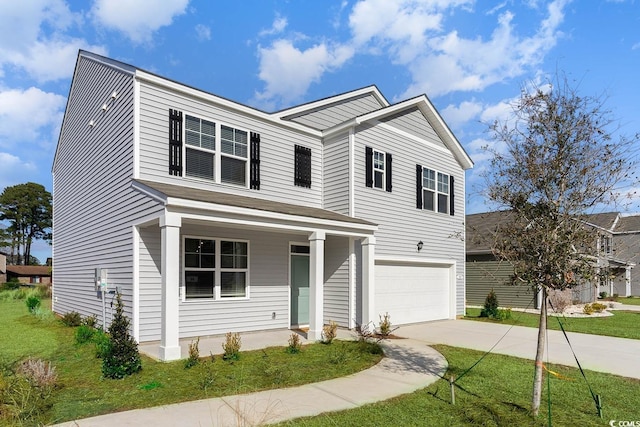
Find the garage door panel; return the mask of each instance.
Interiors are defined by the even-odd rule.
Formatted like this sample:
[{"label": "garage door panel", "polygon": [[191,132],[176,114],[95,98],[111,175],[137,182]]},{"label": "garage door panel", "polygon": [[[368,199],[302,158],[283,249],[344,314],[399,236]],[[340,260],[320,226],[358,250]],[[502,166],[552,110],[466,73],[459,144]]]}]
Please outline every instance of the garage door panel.
[{"label": "garage door panel", "polygon": [[397,325],[449,318],[450,302],[450,269],[445,267],[406,265],[393,265],[377,264],[375,268],[376,276],[376,310],[379,314],[390,313],[392,323]]}]

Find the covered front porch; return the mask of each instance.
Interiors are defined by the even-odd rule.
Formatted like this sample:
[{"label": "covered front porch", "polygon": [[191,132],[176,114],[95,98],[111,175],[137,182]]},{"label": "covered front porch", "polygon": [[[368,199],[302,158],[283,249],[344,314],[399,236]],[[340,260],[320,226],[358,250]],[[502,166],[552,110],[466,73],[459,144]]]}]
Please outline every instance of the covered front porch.
[{"label": "covered front porch", "polygon": [[352,328],[357,320],[365,323],[375,319],[374,294],[375,224],[316,208],[303,207],[251,198],[153,183],[135,183],[139,189],[163,204],[158,216],[135,226],[138,257],[137,278],[134,288],[133,333],[143,347],[145,342],[158,342],[158,359],[175,360],[184,356],[185,343],[199,336],[222,336],[227,332],[249,332],[265,330],[283,330],[303,326],[308,328],[307,339],[313,341],[321,339],[323,325],[334,319],[344,328]]}]

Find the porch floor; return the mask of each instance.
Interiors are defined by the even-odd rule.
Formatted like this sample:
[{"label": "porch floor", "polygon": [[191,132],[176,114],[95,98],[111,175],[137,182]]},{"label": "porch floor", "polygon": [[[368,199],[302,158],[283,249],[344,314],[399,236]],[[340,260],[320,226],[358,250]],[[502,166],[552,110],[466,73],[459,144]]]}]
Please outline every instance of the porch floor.
[{"label": "porch floor", "polygon": [[[257,350],[270,347],[281,346],[287,346],[289,338],[293,332],[301,336],[302,345],[314,342],[309,340],[308,341],[306,332],[298,329],[295,330],[283,329],[270,330],[253,332],[241,332],[241,351]],[[225,341],[225,335],[217,335],[213,336],[206,336],[200,337],[199,346],[200,355],[204,357],[211,354],[218,355],[223,354],[222,346]],[[148,342],[139,344],[139,351],[144,354],[154,359],[159,360],[160,356],[160,341]],[[189,344],[197,339],[197,337],[180,339],[181,354],[181,358],[186,359],[188,356]],[[339,328],[336,335],[340,339],[353,339],[356,333],[347,329]]]}]

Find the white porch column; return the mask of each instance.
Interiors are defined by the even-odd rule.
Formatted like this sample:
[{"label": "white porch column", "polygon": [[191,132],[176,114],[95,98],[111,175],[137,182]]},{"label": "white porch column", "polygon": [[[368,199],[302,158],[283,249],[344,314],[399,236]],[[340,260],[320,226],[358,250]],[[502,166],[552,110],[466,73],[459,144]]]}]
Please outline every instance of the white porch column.
[{"label": "white porch column", "polygon": [[309,283],[309,326],[308,339],[321,340],[324,321],[323,316],[323,303],[324,297],[323,293],[324,275],[324,245],[327,234],[323,231],[316,231],[309,236],[310,246]]},{"label": "white porch column", "polygon": [[631,269],[628,265],[625,269],[625,297],[630,296],[631,294]]},{"label": "white porch column", "polygon": [[375,302],[375,247],[376,241],[374,236],[370,236],[362,241],[362,324],[364,325],[370,322],[376,321]]},{"label": "white porch column", "polygon": [[160,219],[161,237],[161,269],[162,303],[160,359],[164,361],[179,360],[181,356],[181,349],[179,343],[179,284],[180,238],[181,216],[166,212]]}]

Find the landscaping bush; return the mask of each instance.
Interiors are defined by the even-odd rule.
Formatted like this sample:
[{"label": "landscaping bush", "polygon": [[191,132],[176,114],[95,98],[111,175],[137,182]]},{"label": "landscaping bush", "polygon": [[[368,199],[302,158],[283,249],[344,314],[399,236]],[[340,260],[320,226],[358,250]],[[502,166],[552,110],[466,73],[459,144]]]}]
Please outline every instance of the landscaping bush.
[{"label": "landscaping bush", "polygon": [[608,305],[595,302],[590,305],[595,312],[600,313],[606,309]]},{"label": "landscaping bush", "polygon": [[185,361],[185,369],[188,369],[198,364],[200,360],[199,347],[199,336],[196,341],[192,341],[189,345],[189,353],[188,357]]},{"label": "landscaping bush", "polygon": [[95,329],[97,328],[97,319],[96,315],[91,315],[86,317],[82,319],[81,324],[89,327]]},{"label": "landscaping bush", "polygon": [[76,329],[75,338],[75,342],[78,344],[84,344],[91,341],[96,333],[95,329],[89,326],[85,325],[81,325]]},{"label": "landscaping bush", "polygon": [[94,332],[93,341],[95,345],[96,358],[103,359],[108,354],[110,347],[110,336],[101,329],[99,329]]},{"label": "landscaping bush", "polygon": [[505,309],[498,309],[495,318],[497,320],[503,321],[504,320],[508,320],[512,319],[512,310],[509,308]]},{"label": "landscaping bush", "polygon": [[492,289],[486,297],[484,307],[480,313],[480,317],[496,318],[498,311],[498,299],[493,289]]},{"label": "landscaping bush", "polygon": [[556,290],[550,290],[548,294],[550,303],[553,310],[557,313],[563,313],[568,307],[572,305],[572,291],[569,289],[565,289],[564,291]]},{"label": "landscaping bush", "polygon": [[116,310],[109,329],[110,342],[109,347],[103,359],[102,372],[105,378],[119,379],[137,372],[142,369],[141,360],[138,349],[138,345],[134,338],[129,334],[129,320],[124,314],[123,305],[120,292],[116,299]]},{"label": "landscaping bush", "polygon": [[10,290],[14,290],[19,288],[20,286],[20,282],[16,280],[10,280],[10,281],[0,284],[0,291]]},{"label": "landscaping bush", "polygon": [[65,313],[62,317],[61,320],[63,324],[69,327],[76,327],[81,325],[82,321],[81,317],[79,313],[75,311]]},{"label": "landscaping bush", "polygon": [[296,354],[300,352],[301,350],[302,345],[300,337],[297,333],[293,332],[292,332],[288,341],[288,345],[286,349],[286,352],[290,354]]},{"label": "landscaping bush", "polygon": [[379,327],[378,327],[380,338],[384,339],[388,339],[389,337],[397,328],[393,328],[391,322],[389,313],[385,313],[385,316],[379,315],[380,321]]},{"label": "landscaping bush", "polygon": [[322,342],[326,344],[331,344],[334,339],[336,338],[337,334],[337,328],[338,326],[336,322],[330,320],[329,324],[323,326],[322,335]]},{"label": "landscaping bush", "polygon": [[35,313],[35,311],[41,304],[41,299],[34,295],[30,295],[26,300],[26,305],[30,313]]},{"label": "landscaping bush", "polygon": [[226,335],[225,343],[221,344],[224,352],[223,357],[224,360],[239,360],[240,356],[241,340],[239,333],[234,333],[228,332]]},{"label": "landscaping bush", "polygon": [[606,291],[603,291],[599,293],[599,297],[600,299],[604,299],[607,298],[608,294]]}]

